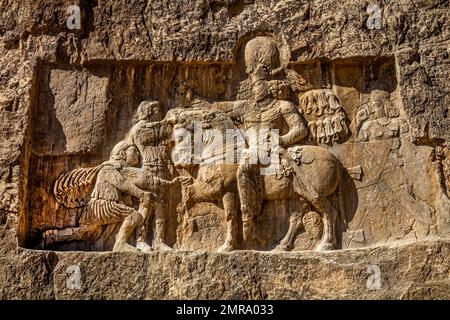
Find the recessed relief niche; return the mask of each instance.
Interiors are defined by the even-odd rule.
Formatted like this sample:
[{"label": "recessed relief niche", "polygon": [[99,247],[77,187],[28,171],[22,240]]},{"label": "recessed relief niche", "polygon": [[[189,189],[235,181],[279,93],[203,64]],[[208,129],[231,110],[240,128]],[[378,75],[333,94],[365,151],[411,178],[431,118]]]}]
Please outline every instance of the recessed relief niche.
[{"label": "recessed relief niche", "polygon": [[368,246],[402,240],[416,240],[442,233],[442,201],[448,202],[445,180],[446,164],[445,151],[413,144],[398,85],[394,57],[372,57],[329,60],[291,61],[288,45],[273,36],[259,36],[247,39],[236,49],[235,61],[220,63],[200,62],[123,62],[101,61],[80,67],[42,63],[38,69],[28,169],[28,185],[23,208],[26,220],[21,242],[33,249],[103,251],[202,250],[228,252],[245,249],[269,251],[334,250]]}]

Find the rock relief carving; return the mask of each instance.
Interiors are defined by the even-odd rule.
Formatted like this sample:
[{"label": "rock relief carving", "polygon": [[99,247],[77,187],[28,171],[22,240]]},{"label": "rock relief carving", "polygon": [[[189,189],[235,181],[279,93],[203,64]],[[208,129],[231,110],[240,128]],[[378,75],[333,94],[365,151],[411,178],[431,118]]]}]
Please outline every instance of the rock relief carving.
[{"label": "rock relief carving", "polygon": [[349,130],[347,123],[348,120],[346,114],[337,97],[331,90],[321,89],[314,90],[311,90],[300,96],[300,105],[303,109],[304,114],[308,121],[308,125],[310,130],[310,138],[311,140],[320,144],[330,144],[344,141],[348,138]]},{"label": "rock relief carving", "polygon": [[[396,103],[392,102],[392,92],[378,89],[368,90],[367,99],[349,113],[348,100],[342,98],[334,87],[321,88],[310,84],[291,66],[281,60],[279,44],[272,37],[257,37],[246,43],[243,53],[245,72],[244,88],[228,100],[214,99],[197,94],[202,86],[198,79],[183,76],[177,87],[177,95],[172,107],[164,114],[162,101],[148,99],[138,103],[134,121],[122,141],[112,149],[126,143],[125,155],[136,153],[135,158],[111,159],[98,166],[73,170],[60,176],[54,185],[53,191],[56,202],[68,208],[78,208],[77,225],[67,228],[51,228],[43,231],[43,247],[47,248],[56,243],[75,240],[86,241],[97,236],[105,226],[117,224],[119,228],[113,249],[117,251],[133,251],[170,250],[172,246],[167,240],[170,219],[177,215],[177,233],[194,235],[198,227],[192,219],[200,203],[216,205],[223,210],[223,216],[218,210],[210,210],[209,214],[223,220],[224,235],[217,252],[227,252],[237,249],[249,249],[260,248],[287,251],[297,248],[300,237],[304,248],[319,250],[337,249],[343,246],[341,237],[350,224],[349,212],[357,209],[347,207],[351,186],[356,181],[362,188],[371,187],[386,178],[387,188],[405,188],[388,177],[386,171],[401,169],[407,195],[399,203],[416,202],[407,186],[407,173],[401,147],[403,137],[408,131],[408,126]],[[389,145],[381,145],[387,158],[381,164],[369,161],[370,154],[364,155],[347,167],[339,160],[344,147],[354,144],[360,151],[369,143],[389,141]],[[267,219],[268,211],[278,207],[286,211],[287,225],[270,244],[265,235],[276,229]],[[351,243],[365,244],[372,235],[365,230],[353,227],[347,232]],[[443,177],[447,166],[441,151],[436,148],[435,160],[441,164]],[[228,129],[236,135],[233,144],[226,140]],[[266,155],[270,162],[262,161],[260,154]],[[179,190],[180,194],[176,203],[172,198]],[[105,199],[105,192],[117,196]],[[227,152],[233,149],[232,162]],[[194,137],[201,131],[200,141]],[[257,138],[253,140],[249,132],[253,132]],[[120,189],[123,183],[129,187]],[[179,210],[174,213],[174,204]],[[115,181],[122,181],[119,187]]]},{"label": "rock relief carving", "polygon": [[399,118],[400,114],[398,108],[391,103],[389,93],[381,90],[372,90],[370,97],[370,102],[359,109],[356,116],[357,141],[362,141],[385,140],[399,137],[401,133],[404,133],[408,131],[408,124],[403,119]]},{"label": "rock relief carving", "polygon": [[[161,196],[168,193],[163,191],[184,178],[178,177],[171,181],[160,178],[150,169],[155,168],[146,163],[139,169],[140,155],[137,145],[129,140],[125,140],[118,143],[113,149],[109,160],[94,168],[76,169],[63,175],[55,182],[54,193],[58,202],[67,207],[82,207],[81,216],[77,219],[79,224],[75,227],[46,230],[43,234],[43,246],[47,247],[56,242],[80,240],[86,240],[98,232],[101,226],[117,223],[121,223],[115,242],[113,251],[147,251],[152,250],[147,243],[139,245],[139,241],[145,242],[142,235],[139,235],[137,248],[129,244],[130,235],[137,229],[141,234],[150,215],[155,208],[155,204],[162,202]],[[157,243],[159,249],[167,250],[167,248],[161,248],[161,243]],[[151,161],[151,156],[147,157],[144,161]],[[144,109],[148,104],[144,103],[141,108]],[[142,128],[142,121],[137,125]],[[157,154],[159,160],[161,154]],[[141,143],[137,144],[142,147]]]},{"label": "rock relief carving", "polygon": [[[295,105],[288,101],[275,98],[281,90],[270,90],[274,85],[278,88],[284,80],[271,80],[271,74],[281,71],[275,68],[280,65],[278,48],[270,38],[258,37],[248,42],[245,52],[246,71],[253,86],[253,97],[248,100],[217,102],[212,103],[213,117],[217,115],[217,110],[223,112],[244,130],[253,130],[257,135],[263,130],[277,129],[279,121],[284,121],[287,126],[287,132],[279,136],[279,151],[281,155],[282,170],[273,175],[261,175],[261,169],[268,167],[258,161],[252,161],[251,157],[259,150],[251,150],[254,145],[248,142],[242,151],[239,163],[235,165],[228,165],[224,171],[218,164],[212,170],[209,165],[200,164],[197,177],[192,185],[185,187],[184,204],[188,209],[198,202],[205,202],[213,200],[221,201],[226,212],[227,226],[227,237],[219,251],[229,251],[235,249],[237,229],[237,204],[239,200],[242,217],[244,241],[255,240],[254,220],[261,211],[264,199],[286,199],[296,198],[303,203],[303,211],[291,214],[289,230],[275,250],[290,250],[293,245],[293,239],[301,223],[302,215],[309,212],[312,205],[322,216],[324,229],[321,242],[317,245],[316,250],[334,249],[336,245],[335,224],[340,215],[340,207],[335,207],[328,198],[342,194],[341,176],[344,169],[337,159],[325,149],[314,146],[294,146],[307,137],[308,133],[304,120]],[[224,188],[211,186],[212,179]]]},{"label": "rock relief carving", "polygon": [[[328,197],[335,195],[339,197],[342,188],[340,184],[343,168],[337,159],[329,152],[319,147],[295,146],[309,135],[305,120],[295,105],[286,99],[291,86],[298,88],[304,84],[293,71],[283,71],[276,42],[267,37],[258,37],[248,42],[245,51],[246,70],[252,86],[252,97],[246,100],[215,102],[195,96],[193,82],[185,81],[180,87],[177,107],[170,110],[162,120],[158,101],[144,101],[139,105],[136,115],[138,121],[129,132],[125,141],[118,144],[114,150],[124,143],[130,143],[123,151],[128,156],[127,150],[138,150],[141,160],[127,158],[116,160],[113,154],[110,161],[92,169],[77,169],[61,176],[55,183],[54,192],[57,201],[68,207],[86,207],[80,218],[78,227],[60,230],[47,230],[44,234],[45,247],[54,242],[75,239],[83,240],[100,226],[123,220],[113,250],[135,250],[150,251],[153,247],[146,243],[149,216],[154,213],[156,218],[153,248],[162,250],[171,249],[164,241],[165,221],[168,211],[168,200],[161,188],[170,187],[176,180],[171,181],[169,139],[173,129],[182,128],[192,131],[193,120],[201,121],[203,129],[224,129],[232,127],[251,131],[258,135],[264,130],[277,129],[282,120],[287,126],[287,131],[279,136],[279,146],[273,146],[281,156],[281,164],[273,175],[261,175],[261,169],[271,169],[260,161],[252,162],[251,156],[261,150],[252,150],[253,145],[247,140],[237,163],[221,165],[200,162],[193,185],[183,184],[183,202],[186,212],[194,203],[220,200],[226,213],[227,227],[226,239],[218,251],[230,251],[236,248],[238,209],[242,214],[243,235],[244,241],[255,240],[254,221],[261,211],[264,199],[288,199],[295,198],[304,205],[302,211],[291,214],[289,230],[276,250],[290,250],[293,246],[293,241],[303,217],[313,207],[323,218],[323,229],[322,240],[317,246],[317,250],[332,249],[336,247],[335,225],[341,208],[333,206]],[[346,129],[345,114],[333,94],[319,91],[314,91],[313,98],[326,97],[327,102],[320,106],[324,113],[314,111],[317,118],[326,114],[326,122],[336,118],[324,137],[315,135],[315,139],[324,143],[338,140]],[[139,199],[138,210],[121,198],[125,196]],[[136,249],[128,244],[131,233],[137,228]],[[290,75],[284,78],[274,79],[273,75],[283,73]],[[266,152],[271,153],[272,149],[269,142]],[[189,161],[181,161],[180,169]],[[311,111],[311,106],[307,105],[305,109]],[[188,176],[184,182],[194,178]],[[92,190],[89,198],[85,196]],[[115,194],[107,199],[106,195]]]},{"label": "rock relief carving", "polygon": [[[140,157],[136,146],[126,141],[122,141],[116,145],[111,153],[110,160],[94,168],[86,169],[76,169],[60,177],[56,182],[54,188],[55,197],[60,203],[70,207],[85,206],[79,219],[77,227],[63,229],[46,230],[43,236],[44,245],[47,246],[59,241],[86,240],[96,232],[100,226],[117,222],[123,221],[114,246],[114,251],[131,250],[128,240],[129,236],[148,214],[149,207],[154,195],[139,188],[132,182],[124,176],[122,171],[126,168],[139,166]],[[130,196],[139,199],[140,205],[138,210],[132,207]],[[87,192],[94,183],[91,194]]]}]

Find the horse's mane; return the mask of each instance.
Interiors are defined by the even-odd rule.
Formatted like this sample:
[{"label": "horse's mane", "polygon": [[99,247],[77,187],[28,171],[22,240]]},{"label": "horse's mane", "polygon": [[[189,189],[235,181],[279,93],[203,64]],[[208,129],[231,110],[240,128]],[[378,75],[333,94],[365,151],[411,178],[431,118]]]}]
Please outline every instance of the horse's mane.
[{"label": "horse's mane", "polygon": [[[232,132],[237,136],[243,135],[238,124],[233,121],[225,112],[219,110],[203,109],[207,112],[206,116],[200,117],[197,119],[195,117],[189,117],[189,123],[184,124],[186,127],[180,124],[183,128],[189,130],[193,135],[192,128],[192,124],[196,121],[202,122],[202,138],[201,143],[202,151],[201,158],[203,163],[211,164],[220,162],[225,163],[228,149],[226,145],[227,141],[227,133],[229,136]],[[236,158],[236,150],[240,147],[236,142],[236,138],[233,139],[235,156]],[[193,138],[191,141],[192,147],[194,143]]]},{"label": "horse's mane", "polygon": [[238,156],[237,153],[240,149],[244,148],[246,143],[245,138],[241,129],[225,112],[219,111],[214,111],[214,117],[210,123],[210,128],[203,129],[202,142],[202,162],[209,164],[217,162],[222,163],[226,163],[227,152],[230,152],[230,146],[226,144],[232,143],[233,150],[235,159]]}]

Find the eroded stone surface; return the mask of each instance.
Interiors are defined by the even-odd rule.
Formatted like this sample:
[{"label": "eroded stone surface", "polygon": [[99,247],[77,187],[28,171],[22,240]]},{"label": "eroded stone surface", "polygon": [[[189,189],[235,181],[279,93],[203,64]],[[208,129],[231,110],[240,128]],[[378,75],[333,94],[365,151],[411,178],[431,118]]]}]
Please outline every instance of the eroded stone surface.
[{"label": "eroded stone surface", "polygon": [[[448,1],[393,1],[378,4],[382,9],[381,29],[368,29],[368,2],[343,1],[130,1],[126,2],[78,1],[82,13],[81,30],[67,30],[67,3],[56,1],[4,1],[0,3],[1,62],[0,83],[0,250],[6,286],[1,291],[4,297],[63,298],[76,294],[61,288],[69,262],[79,261],[92,278],[97,264],[111,269],[111,275],[103,279],[116,287],[118,298],[448,298],[448,245],[446,240],[423,241],[450,237],[450,164],[448,111],[450,99],[448,80],[450,75],[450,5]],[[237,163],[228,165],[184,166],[169,159],[175,145],[169,138],[177,127],[193,132],[193,120],[202,121],[204,129],[257,128],[281,129],[281,144],[288,154],[274,176],[260,178],[252,172],[262,164]],[[362,254],[382,256],[386,263],[381,269],[391,287],[365,292],[364,281],[359,279]],[[238,252],[222,256],[211,252],[247,249],[265,250],[362,249],[322,254],[303,251],[295,254]],[[115,298],[102,282],[88,277],[89,290],[75,297]],[[98,251],[162,251],[172,248],[177,252],[152,254],[60,253],[69,250]],[[126,282],[118,283],[112,274],[136,269],[142,268]],[[237,265],[243,272],[224,276],[219,271]],[[385,246],[398,241],[420,241],[397,249]],[[193,288],[195,276],[215,269]],[[336,289],[320,283],[331,273]],[[165,275],[157,275],[156,265],[168,265]],[[16,247],[54,250],[43,252],[25,251]],[[268,287],[269,278],[277,278],[275,288]],[[198,269],[192,275],[187,272],[194,263]],[[176,272],[168,270],[171,264],[180,265]],[[243,184],[246,176],[256,187]],[[318,259],[325,271],[313,264]],[[340,266],[347,261],[353,270]]]},{"label": "eroded stone surface", "polygon": [[[345,250],[325,253],[303,252],[279,254],[247,251],[238,251],[226,254],[199,252],[156,252],[147,254],[141,253],[35,252],[21,250],[15,257],[2,257],[2,283],[0,295],[3,299],[19,298],[44,299],[437,299],[448,299],[450,290],[449,273],[449,241],[429,241],[374,248]],[[67,289],[67,279],[72,273],[69,268],[74,265],[80,268],[81,280],[81,289]],[[380,267],[381,285],[377,290],[367,284],[372,273],[370,266]]]}]

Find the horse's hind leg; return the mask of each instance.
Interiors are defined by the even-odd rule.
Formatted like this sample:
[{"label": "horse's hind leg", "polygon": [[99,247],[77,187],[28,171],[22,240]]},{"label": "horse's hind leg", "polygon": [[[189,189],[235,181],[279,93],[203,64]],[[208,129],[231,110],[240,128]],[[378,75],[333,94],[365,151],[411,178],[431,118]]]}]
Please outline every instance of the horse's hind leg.
[{"label": "horse's hind leg", "polygon": [[289,228],[285,236],[280,242],[272,251],[276,252],[279,251],[291,251],[294,245],[295,238],[302,225],[302,219],[303,213],[298,211],[295,212],[291,213],[289,223]]},{"label": "horse's hind leg", "polygon": [[321,240],[314,250],[319,251],[331,250],[335,249],[336,238],[335,229],[336,221],[338,212],[333,206],[327,198],[323,197],[314,202],[313,205],[318,209],[322,216],[323,226],[323,234]]},{"label": "horse's hind leg", "polygon": [[231,192],[227,192],[222,198],[224,210],[225,210],[227,223],[227,232],[225,242],[218,248],[217,252],[229,252],[235,249],[235,245],[237,234],[237,197],[236,193]]}]

